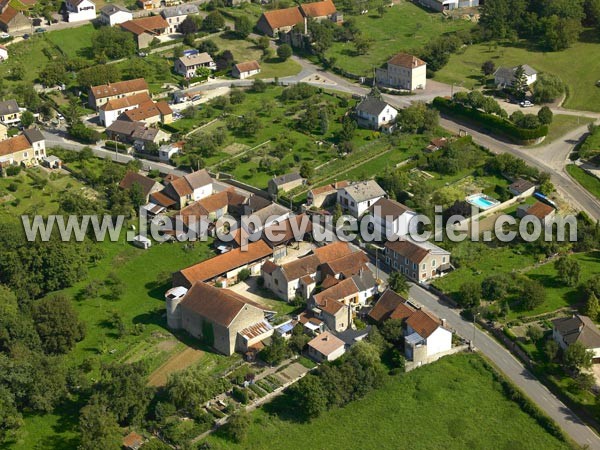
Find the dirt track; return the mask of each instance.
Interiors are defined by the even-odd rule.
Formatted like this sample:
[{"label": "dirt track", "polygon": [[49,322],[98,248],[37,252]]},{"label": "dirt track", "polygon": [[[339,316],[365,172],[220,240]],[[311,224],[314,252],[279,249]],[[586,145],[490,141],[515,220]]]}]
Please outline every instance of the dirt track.
[{"label": "dirt track", "polygon": [[190,366],[196,362],[202,357],[204,353],[203,351],[190,348],[187,348],[182,351],[174,355],[170,358],[161,366],[157,369],[149,376],[148,383],[149,386],[160,387],[165,385],[170,374],[176,372],[180,371]]}]

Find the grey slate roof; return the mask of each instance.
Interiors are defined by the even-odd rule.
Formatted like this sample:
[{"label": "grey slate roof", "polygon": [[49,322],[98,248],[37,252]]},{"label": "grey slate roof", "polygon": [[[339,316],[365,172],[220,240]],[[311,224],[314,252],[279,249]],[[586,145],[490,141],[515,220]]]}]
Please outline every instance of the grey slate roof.
[{"label": "grey slate roof", "polygon": [[20,110],[16,100],[12,99],[10,100],[0,102],[0,115],[2,115],[18,113]]},{"label": "grey slate roof", "polygon": [[[508,79],[514,76],[515,71],[517,70],[518,66],[513,67],[499,67],[494,74],[494,76],[499,75],[503,78]],[[522,65],[525,75],[529,76],[537,74],[537,71],[530,66],[526,64]]]},{"label": "grey slate roof", "polygon": [[356,202],[361,202],[376,198],[385,196],[386,192],[373,180],[364,181],[355,183],[343,188]]},{"label": "grey slate roof", "polygon": [[298,174],[300,173],[290,173],[275,177],[271,180],[276,184],[274,185],[280,186],[288,183],[294,181],[302,179],[302,177]]},{"label": "grey slate roof", "polygon": [[36,129],[27,129],[23,131],[23,133],[26,137],[30,143],[44,141],[44,137],[40,130]]},{"label": "grey slate roof", "polygon": [[175,17],[185,15],[196,14],[200,13],[198,7],[194,4],[183,4],[176,6],[170,7],[163,9],[161,13],[164,18]]},{"label": "grey slate roof", "polygon": [[118,12],[125,12],[132,13],[128,9],[119,5],[112,4],[108,4],[101,8],[101,13],[102,13],[109,16],[114,14]]},{"label": "grey slate roof", "polygon": [[577,314],[571,317],[569,317],[556,319],[552,321],[554,327],[562,337],[565,344],[570,345],[576,342],[583,344],[587,349],[600,348],[600,330],[589,317]]},{"label": "grey slate roof", "polygon": [[377,116],[389,105],[385,102],[376,98],[368,96],[364,99],[357,105],[356,110],[363,112],[370,115]]}]

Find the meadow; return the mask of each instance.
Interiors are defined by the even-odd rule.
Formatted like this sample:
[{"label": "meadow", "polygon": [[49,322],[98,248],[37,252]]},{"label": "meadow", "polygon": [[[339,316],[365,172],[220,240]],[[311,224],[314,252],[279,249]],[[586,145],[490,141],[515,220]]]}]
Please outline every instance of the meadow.
[{"label": "meadow", "polygon": [[365,37],[372,39],[372,46],[365,55],[356,55],[353,43],[335,42],[325,53],[326,58],[335,58],[335,66],[352,73],[363,76],[372,76],[375,68],[380,66],[397,52],[408,52],[422,48],[429,41],[441,35],[460,30],[466,30],[474,27],[473,23],[460,19],[446,19],[442,14],[428,11],[410,2],[403,2],[386,9],[383,17],[373,10],[367,14],[355,16],[345,16],[345,20],[352,19]]},{"label": "meadow", "polygon": [[525,448],[568,449],[568,445],[547,433],[535,420],[524,412],[504,394],[490,367],[476,354],[460,354],[448,357],[409,373],[389,377],[383,387],[368,394],[365,398],[351,403],[343,408],[331,410],[310,422],[298,422],[293,415],[293,407],[286,404],[284,396],[251,413],[251,423],[246,441],[238,446],[214,434],[207,440],[211,449],[278,449],[301,448],[337,449],[341,448],[362,450],[396,448],[426,449],[439,448],[455,449],[474,448]]},{"label": "meadow", "polygon": [[600,200],[600,180],[594,176],[588,173],[580,167],[574,164],[570,164],[565,167],[570,176],[573,178],[590,193]]}]

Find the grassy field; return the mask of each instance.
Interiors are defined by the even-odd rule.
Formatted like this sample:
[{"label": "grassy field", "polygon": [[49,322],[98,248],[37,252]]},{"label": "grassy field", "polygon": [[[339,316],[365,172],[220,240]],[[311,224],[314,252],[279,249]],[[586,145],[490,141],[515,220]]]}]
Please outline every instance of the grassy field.
[{"label": "grassy field", "polygon": [[335,66],[345,70],[360,75],[372,76],[372,71],[398,52],[416,50],[420,48],[430,40],[445,33],[470,28],[474,26],[469,21],[444,19],[441,14],[427,11],[410,2],[403,2],[386,9],[384,16],[380,17],[375,10],[366,15],[355,16],[351,17],[365,36],[373,40],[373,44],[366,55],[356,55],[354,45],[350,43],[336,42],[326,53],[326,58],[336,58]]},{"label": "grassy field", "polygon": [[588,191],[597,198],[600,199],[600,180],[594,176],[589,174],[584,170],[578,166],[573,164],[566,165],[566,169],[570,176],[572,177]]},{"label": "grassy field", "polygon": [[211,436],[208,441],[212,449],[278,449],[301,448],[336,449],[342,448],[363,450],[402,448],[421,449],[444,448],[450,449],[479,448],[509,449],[513,448],[568,449],[568,445],[551,436],[535,421],[504,395],[490,368],[476,355],[460,354],[446,358],[407,374],[389,378],[383,387],[341,409],[335,409],[308,423],[296,422],[291,413],[279,418],[274,412],[289,406],[277,401],[252,413],[247,441],[240,445],[233,444],[217,436]]},{"label": "grassy field", "polygon": [[545,146],[558,139],[559,139],[575,129],[593,122],[592,118],[576,116],[561,114],[554,115],[553,120],[549,128],[549,132],[543,142],[537,146]]},{"label": "grassy field", "polygon": [[600,111],[600,88],[595,86],[600,70],[600,46],[590,30],[583,34],[582,40],[566,50],[559,52],[544,52],[529,48],[524,41],[518,46],[507,44],[484,43],[468,46],[463,53],[452,55],[448,64],[434,76],[436,80],[447,83],[452,83],[468,88],[480,86],[481,80],[481,65],[488,60],[493,61],[497,67],[509,65],[528,64],[540,72],[552,73],[561,77],[568,87],[569,94],[564,105],[569,108],[581,110]]},{"label": "grassy field", "polygon": [[51,32],[47,33],[47,39],[61,49],[68,58],[79,57],[86,59],[93,59],[93,55],[91,53],[91,45],[96,31],[93,25],[89,24],[80,27]]},{"label": "grassy field", "polygon": [[[565,307],[578,307],[584,298],[579,287],[569,287],[559,280],[558,275],[553,263],[548,263],[525,273],[528,277],[539,282],[545,287],[546,295],[546,300],[543,304],[531,311],[527,311],[526,316],[532,316],[549,312]],[[589,253],[577,254],[573,256],[579,263],[581,268],[580,283],[583,283],[594,276],[600,274],[600,252],[593,252]],[[515,311],[511,311],[508,318],[512,319],[517,317],[523,315],[523,312]]]}]

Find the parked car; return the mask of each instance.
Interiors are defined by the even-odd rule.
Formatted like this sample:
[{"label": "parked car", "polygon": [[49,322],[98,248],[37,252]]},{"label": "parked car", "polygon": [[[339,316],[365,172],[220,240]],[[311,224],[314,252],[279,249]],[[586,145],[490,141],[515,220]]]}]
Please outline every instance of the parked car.
[{"label": "parked car", "polygon": [[25,34],[21,37],[23,37],[24,40],[25,38],[25,40],[30,38],[30,35],[29,34]]},{"label": "parked car", "polygon": [[520,102],[519,105],[524,108],[533,107],[534,105],[533,103],[527,100]]},{"label": "parked car", "polygon": [[42,33],[46,32],[46,29],[44,28],[39,27],[41,28],[36,28],[35,31],[35,33]]},{"label": "parked car", "polygon": [[10,34],[6,33],[1,33],[0,35],[0,39],[6,39],[10,38]]},{"label": "parked car", "polygon": [[142,51],[138,52],[138,56],[141,57],[145,57],[149,55],[145,52],[140,52]]}]

